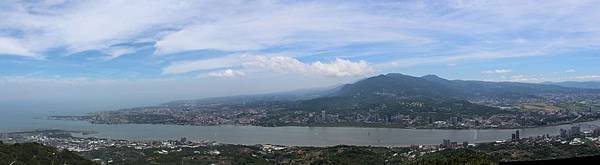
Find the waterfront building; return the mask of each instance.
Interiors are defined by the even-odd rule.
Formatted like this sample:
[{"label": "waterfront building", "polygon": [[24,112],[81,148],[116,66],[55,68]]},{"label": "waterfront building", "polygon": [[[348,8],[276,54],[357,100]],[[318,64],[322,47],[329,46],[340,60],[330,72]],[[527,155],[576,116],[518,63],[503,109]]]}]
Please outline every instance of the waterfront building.
[{"label": "waterfront building", "polygon": [[573,126],[571,127],[570,136],[577,136],[581,134],[581,130],[579,126]]},{"label": "waterfront building", "polygon": [[511,140],[516,141],[514,140],[519,140],[520,138],[520,131],[518,130],[516,130],[515,133],[511,134]]},{"label": "waterfront building", "polygon": [[441,145],[442,148],[449,148],[451,144],[450,140],[448,139],[443,139],[443,143]]},{"label": "waterfront building", "polygon": [[560,129],[560,137],[563,138],[568,138],[569,136],[569,131],[565,129]]}]

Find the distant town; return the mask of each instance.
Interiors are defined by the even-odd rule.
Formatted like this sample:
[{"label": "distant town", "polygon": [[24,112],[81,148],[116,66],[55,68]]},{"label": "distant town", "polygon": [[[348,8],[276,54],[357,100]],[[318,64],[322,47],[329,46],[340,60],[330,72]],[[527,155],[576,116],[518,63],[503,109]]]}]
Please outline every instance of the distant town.
[{"label": "distant town", "polygon": [[[394,113],[387,113],[385,104],[373,106],[363,111],[309,111],[284,109],[285,105],[277,103],[253,104],[226,104],[204,105],[189,104],[167,105],[134,108],[116,111],[101,112],[87,116],[50,116],[49,119],[58,120],[83,120],[98,124],[126,124],[130,123],[143,124],[168,124],[205,126],[218,125],[244,125],[267,126],[338,126],[371,127],[420,128],[464,129],[469,128],[524,128],[582,122],[600,119],[600,97],[596,95],[564,95],[547,95],[542,98],[505,102],[494,100],[475,100],[476,103],[502,109],[495,114],[463,114],[459,115],[453,114],[444,115],[435,113],[419,113],[418,109],[423,108],[425,102],[413,101],[396,102],[408,108]],[[441,109],[446,107],[437,107]]]},{"label": "distant town", "polygon": [[37,143],[63,150],[71,151],[100,164],[142,164],[165,163],[161,161],[176,161],[166,164],[192,164],[201,162],[219,164],[238,164],[242,162],[261,162],[265,164],[280,164],[285,163],[308,164],[319,162],[346,161],[335,159],[345,154],[354,153],[357,157],[375,156],[371,163],[377,163],[386,162],[392,164],[413,164],[419,162],[437,161],[442,153],[469,152],[477,156],[468,161],[486,162],[490,163],[565,158],[577,156],[596,155],[600,150],[600,128],[583,130],[578,126],[560,130],[560,135],[556,136],[545,135],[530,137],[521,137],[518,130],[512,134],[511,139],[499,140],[495,142],[482,143],[457,142],[446,139],[435,145],[415,145],[403,147],[372,147],[350,146],[310,147],[263,144],[257,145],[247,145],[221,144],[210,140],[192,141],[184,137],[178,139],[159,141],[136,141],[101,138],[81,138],[73,135],[91,132],[55,130],[45,130],[22,132],[4,133],[0,134],[0,142],[4,144],[27,143]]}]

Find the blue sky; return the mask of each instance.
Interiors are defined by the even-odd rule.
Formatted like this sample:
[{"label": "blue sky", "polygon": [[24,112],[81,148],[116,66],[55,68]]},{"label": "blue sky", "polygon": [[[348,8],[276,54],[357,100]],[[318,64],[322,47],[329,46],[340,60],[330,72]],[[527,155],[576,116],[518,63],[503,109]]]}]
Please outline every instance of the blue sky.
[{"label": "blue sky", "polygon": [[259,93],[325,86],[347,83],[376,74],[395,72],[418,76],[432,74],[451,79],[533,82],[556,81],[600,81],[600,55],[600,18],[599,1],[573,0],[537,1],[531,0],[475,1],[445,1],[441,0],[423,1],[226,1],[191,1],[139,0],[74,1],[64,0],[32,1],[9,0],[0,2],[0,93],[0,100],[9,101],[37,100],[110,100],[141,103],[238,94]]}]

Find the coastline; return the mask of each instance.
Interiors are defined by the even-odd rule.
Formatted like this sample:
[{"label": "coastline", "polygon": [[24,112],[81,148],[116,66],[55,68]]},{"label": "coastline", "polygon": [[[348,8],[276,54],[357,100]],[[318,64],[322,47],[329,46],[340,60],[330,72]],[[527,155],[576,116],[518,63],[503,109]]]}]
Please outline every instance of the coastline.
[{"label": "coastline", "polygon": [[[50,116],[44,120],[76,121],[83,121],[92,124],[119,125],[141,124],[158,125],[169,125],[192,126],[225,126],[229,125],[236,126],[268,127],[274,127],[272,128],[283,127],[320,127],[327,128],[331,127],[336,128],[378,128],[401,129],[418,129],[429,130],[433,129],[438,130],[510,130],[519,129],[540,128],[556,126],[572,124],[591,122],[596,121],[600,121],[600,119],[585,120],[564,122],[553,123],[545,125],[533,126],[511,127],[427,127],[419,126],[415,127],[400,125],[380,123],[332,123],[310,124],[309,125],[297,124],[268,125],[237,124],[230,124],[208,125],[181,124],[169,123],[95,123],[89,120],[58,119],[50,119],[50,117],[58,117],[56,116]],[[77,116],[80,117],[85,117],[83,116]]]}]

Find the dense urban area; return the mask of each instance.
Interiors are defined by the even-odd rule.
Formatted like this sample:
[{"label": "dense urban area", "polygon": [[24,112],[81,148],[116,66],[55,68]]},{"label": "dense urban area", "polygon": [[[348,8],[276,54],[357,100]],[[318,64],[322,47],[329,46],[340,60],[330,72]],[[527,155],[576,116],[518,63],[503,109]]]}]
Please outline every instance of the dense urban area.
[{"label": "dense urban area", "polygon": [[[273,127],[282,126],[427,128],[455,129],[526,128],[575,123],[600,119],[600,90],[565,87],[554,85],[499,82],[448,80],[432,75],[416,77],[399,74],[387,74],[369,78],[333,89],[296,92],[176,101],[155,106],[139,107],[75,116],[48,116],[53,120],[80,120],[98,124],[169,124],[202,126],[225,125],[247,125]],[[265,144],[249,145],[223,144],[212,141],[190,141],[185,138],[162,141],[138,141],[96,138],[82,138],[74,135],[94,133],[87,132],[52,130],[2,134],[2,141],[7,144],[33,143],[75,153],[84,158],[100,164],[493,164],[508,162],[567,158],[597,155],[600,151],[600,129],[594,127],[583,130],[577,125],[557,132],[558,136],[547,135],[523,138],[519,131],[512,133],[511,138],[494,142],[481,143],[458,142],[445,139],[434,145],[390,146],[334,146],[324,147],[286,146]]]},{"label": "dense urban area", "polygon": [[[187,104],[167,105],[144,107],[115,111],[101,112],[88,116],[51,116],[50,119],[71,120],[85,120],[99,124],[122,124],[126,123],[149,124],[209,125],[245,125],[268,126],[343,126],[376,127],[417,128],[523,128],[581,122],[600,119],[600,95],[568,95],[549,95],[537,99],[521,100],[517,102],[501,102],[490,100],[478,100],[478,104],[486,105],[490,107],[478,106],[472,107],[467,103],[453,102],[448,105],[441,105],[431,108],[436,109],[447,109],[447,111],[455,111],[461,108],[479,108],[480,113],[470,113],[466,114],[452,113],[448,114],[434,113],[422,109],[429,109],[423,101],[404,101],[392,103],[394,105],[383,104],[371,106],[364,111],[356,111],[322,110],[318,111],[286,110],[284,103],[255,103],[251,105],[245,104],[232,105],[228,104],[205,105]],[[402,106],[400,112],[390,112],[390,106]]]},{"label": "dense urban area", "polygon": [[82,116],[51,116],[50,119],[67,120],[84,120],[99,124],[154,124],[205,125],[244,125],[267,126],[340,126],[369,127],[420,128],[447,128],[452,129],[475,128],[525,128],[588,121],[600,119],[600,90],[573,88],[554,85],[499,82],[448,80],[432,75],[417,77],[390,73],[369,78],[333,89],[316,91],[228,97],[198,100],[176,101],[154,106],[140,107],[101,112]]}]

